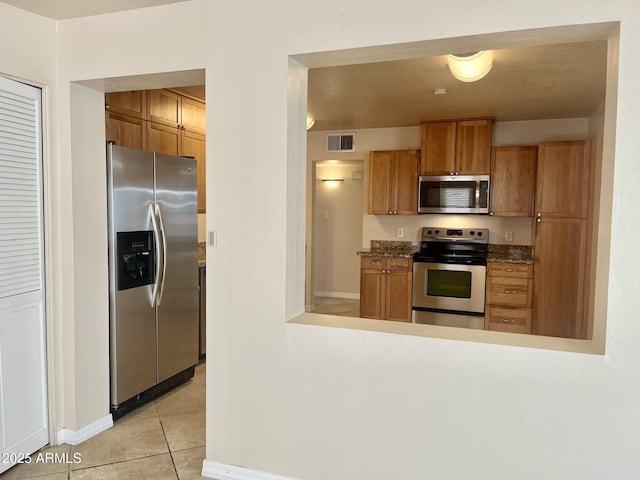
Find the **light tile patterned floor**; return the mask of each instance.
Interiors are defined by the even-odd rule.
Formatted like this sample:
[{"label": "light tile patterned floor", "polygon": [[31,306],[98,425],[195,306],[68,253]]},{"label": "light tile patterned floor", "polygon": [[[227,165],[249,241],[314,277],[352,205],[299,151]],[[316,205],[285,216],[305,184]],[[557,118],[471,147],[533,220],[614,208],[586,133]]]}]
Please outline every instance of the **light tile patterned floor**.
[{"label": "light tile patterned floor", "polygon": [[41,453],[65,454],[72,461],[76,453],[81,463],[35,463],[19,465],[0,475],[0,480],[31,479],[38,480],[109,480],[113,479],[160,480],[201,480],[202,463],[205,457],[205,363],[197,366],[193,378],[185,384],[165,394],[161,397],[117,420],[112,428],[77,446],[65,445],[43,449]]},{"label": "light tile patterned floor", "polygon": [[332,315],[356,317],[360,316],[359,312],[360,308],[359,304],[359,300],[324,297],[316,296],[314,300],[315,306],[313,313],[327,314]]}]

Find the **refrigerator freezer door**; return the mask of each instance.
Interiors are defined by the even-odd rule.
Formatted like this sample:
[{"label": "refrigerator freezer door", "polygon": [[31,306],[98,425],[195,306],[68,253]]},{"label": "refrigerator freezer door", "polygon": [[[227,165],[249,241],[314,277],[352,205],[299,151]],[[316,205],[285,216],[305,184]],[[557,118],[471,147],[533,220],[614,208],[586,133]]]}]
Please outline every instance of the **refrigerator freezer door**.
[{"label": "refrigerator freezer door", "polygon": [[151,294],[153,285],[145,285],[121,290],[117,290],[118,255],[117,232],[139,232],[152,230],[149,206],[153,201],[153,154],[108,144],[107,153],[109,241],[110,297],[110,357],[111,379],[111,403],[115,406],[156,384],[157,377],[156,366],[156,327],[155,310],[151,305]]},{"label": "refrigerator freezer door", "polygon": [[165,272],[157,309],[158,355],[158,383],[198,363],[199,359],[199,311],[197,245],[197,171],[196,160],[189,158],[178,158],[155,153],[156,202],[161,213],[166,249]]}]

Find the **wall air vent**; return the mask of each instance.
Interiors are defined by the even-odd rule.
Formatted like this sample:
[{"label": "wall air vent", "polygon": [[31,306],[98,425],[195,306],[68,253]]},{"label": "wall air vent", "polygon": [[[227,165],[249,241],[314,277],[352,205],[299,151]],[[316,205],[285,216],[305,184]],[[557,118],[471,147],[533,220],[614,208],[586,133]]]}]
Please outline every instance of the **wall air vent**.
[{"label": "wall air vent", "polygon": [[341,134],[327,134],[327,152],[355,152],[355,133],[343,133]]}]

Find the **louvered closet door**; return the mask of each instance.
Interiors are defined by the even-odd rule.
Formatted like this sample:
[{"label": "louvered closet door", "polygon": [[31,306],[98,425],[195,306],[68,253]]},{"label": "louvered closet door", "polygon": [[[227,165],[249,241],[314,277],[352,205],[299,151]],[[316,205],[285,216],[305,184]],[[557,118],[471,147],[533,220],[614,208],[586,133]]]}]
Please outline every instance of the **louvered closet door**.
[{"label": "louvered closet door", "polygon": [[24,454],[32,453],[49,442],[47,414],[43,270],[42,205],[41,90],[27,85],[0,77],[0,459],[0,473],[22,459]]}]

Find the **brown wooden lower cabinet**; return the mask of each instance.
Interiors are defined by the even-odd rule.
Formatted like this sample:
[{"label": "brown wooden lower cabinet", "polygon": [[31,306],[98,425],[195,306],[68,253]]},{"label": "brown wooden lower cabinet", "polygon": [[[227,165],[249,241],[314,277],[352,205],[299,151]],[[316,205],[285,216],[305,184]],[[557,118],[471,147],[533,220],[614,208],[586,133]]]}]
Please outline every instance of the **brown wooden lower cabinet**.
[{"label": "brown wooden lower cabinet", "polygon": [[411,322],[412,274],[412,259],[408,258],[384,257],[372,257],[366,256],[361,258],[360,310],[360,317],[407,322]]},{"label": "brown wooden lower cabinet", "polygon": [[484,329],[514,333],[531,333],[533,276],[533,265],[527,264],[519,264],[490,262],[487,267],[485,325]]}]

